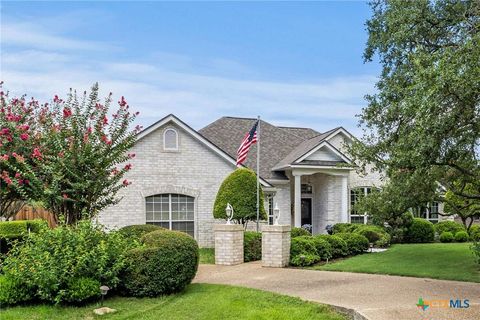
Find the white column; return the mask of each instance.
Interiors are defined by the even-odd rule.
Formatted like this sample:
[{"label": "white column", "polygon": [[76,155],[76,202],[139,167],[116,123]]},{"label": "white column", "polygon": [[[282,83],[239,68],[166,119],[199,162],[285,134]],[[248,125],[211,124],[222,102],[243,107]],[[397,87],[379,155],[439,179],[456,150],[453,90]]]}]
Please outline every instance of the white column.
[{"label": "white column", "polygon": [[342,197],[341,206],[341,222],[348,222],[348,199],[349,201],[348,192],[348,176],[344,175],[345,176],[341,176],[341,199]]},{"label": "white column", "polygon": [[294,190],[294,226],[297,227],[301,227],[301,175],[294,175],[294,181],[295,185]]}]

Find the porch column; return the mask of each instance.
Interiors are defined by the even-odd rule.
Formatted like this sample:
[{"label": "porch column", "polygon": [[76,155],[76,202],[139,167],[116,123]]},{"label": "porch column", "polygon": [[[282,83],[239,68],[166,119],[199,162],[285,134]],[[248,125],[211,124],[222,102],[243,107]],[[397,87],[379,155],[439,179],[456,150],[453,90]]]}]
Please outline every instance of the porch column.
[{"label": "porch column", "polygon": [[297,227],[301,227],[301,175],[295,174],[294,175],[294,185],[295,183],[294,190],[294,226]]},{"label": "porch column", "polygon": [[348,222],[348,199],[349,201],[348,192],[348,176],[344,175],[342,176],[341,177],[341,195],[342,199],[341,204],[341,222]]}]

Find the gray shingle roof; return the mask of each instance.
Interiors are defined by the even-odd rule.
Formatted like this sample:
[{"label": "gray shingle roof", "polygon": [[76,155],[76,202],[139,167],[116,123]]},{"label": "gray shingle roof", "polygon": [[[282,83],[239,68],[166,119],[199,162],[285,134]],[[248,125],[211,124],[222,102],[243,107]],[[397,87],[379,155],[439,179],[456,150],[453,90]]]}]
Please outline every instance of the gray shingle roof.
[{"label": "gray shingle roof", "polygon": [[280,126],[279,128],[286,130],[291,133],[298,136],[303,138],[304,139],[310,139],[320,134],[320,132],[317,132],[317,131],[310,128],[292,127],[288,127]]}]

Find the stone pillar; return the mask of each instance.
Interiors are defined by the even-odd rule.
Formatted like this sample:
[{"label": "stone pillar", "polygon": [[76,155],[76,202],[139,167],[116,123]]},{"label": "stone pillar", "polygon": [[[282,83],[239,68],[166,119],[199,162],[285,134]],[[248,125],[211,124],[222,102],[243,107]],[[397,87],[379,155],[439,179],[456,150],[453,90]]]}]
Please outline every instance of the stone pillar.
[{"label": "stone pillar", "polygon": [[341,222],[345,222],[343,223],[349,222],[348,219],[349,214],[348,213],[348,203],[349,199],[348,194],[348,176],[344,175],[346,176],[341,176],[341,198],[342,196],[341,203]]},{"label": "stone pillar", "polygon": [[244,263],[244,251],[243,247],[244,237],[244,229],[242,224],[233,224],[229,225],[225,224],[214,224],[215,244],[215,264],[224,265],[234,265]]},{"label": "stone pillar", "polygon": [[262,265],[265,267],[284,267],[288,266],[290,257],[290,247],[291,237],[290,233],[291,229],[291,225],[262,225]]},{"label": "stone pillar", "polygon": [[298,175],[294,174],[294,226],[297,227],[301,227],[301,175]]}]

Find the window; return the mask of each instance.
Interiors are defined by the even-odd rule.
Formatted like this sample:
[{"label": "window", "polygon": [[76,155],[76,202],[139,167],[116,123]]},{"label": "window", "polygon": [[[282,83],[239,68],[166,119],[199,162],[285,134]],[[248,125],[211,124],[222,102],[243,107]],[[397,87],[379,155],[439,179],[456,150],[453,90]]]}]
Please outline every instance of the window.
[{"label": "window", "polygon": [[176,131],[176,130],[169,128],[170,129],[166,129],[164,133],[164,150],[171,150],[169,151],[176,150],[174,151],[178,150],[178,135]]},{"label": "window", "polygon": [[439,203],[437,202],[430,202],[432,203],[428,203],[426,206],[422,206],[415,208],[413,208],[412,211],[415,217],[426,219],[433,223],[437,223],[439,218]]},{"label": "window", "polygon": [[369,194],[375,190],[375,188],[371,187],[359,187],[351,189],[350,194],[350,221],[351,223],[355,223],[366,224],[368,220],[368,216],[367,213],[360,213],[355,210],[354,205],[363,197]]},{"label": "window", "polygon": [[172,230],[176,230],[184,232],[194,237],[194,198],[189,196],[177,194],[161,194],[152,196],[146,198],[146,223],[157,225]]},{"label": "window", "polygon": [[267,205],[268,223],[269,225],[273,225],[274,223],[274,213],[273,215],[274,204],[273,200],[274,196],[272,195],[267,195]]}]

